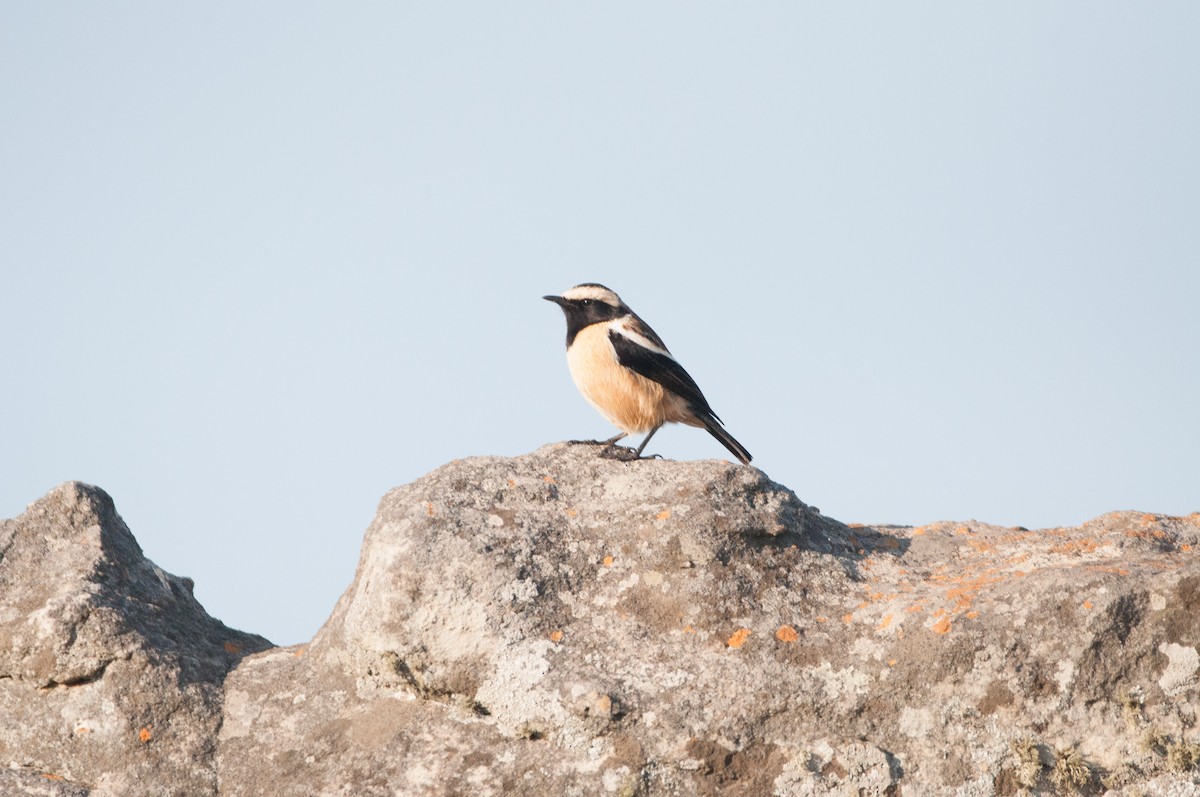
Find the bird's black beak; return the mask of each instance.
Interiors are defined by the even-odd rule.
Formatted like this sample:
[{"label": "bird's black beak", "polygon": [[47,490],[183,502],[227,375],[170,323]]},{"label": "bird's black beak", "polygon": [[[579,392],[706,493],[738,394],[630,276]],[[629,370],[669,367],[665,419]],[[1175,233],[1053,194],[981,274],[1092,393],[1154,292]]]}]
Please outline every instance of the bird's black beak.
[{"label": "bird's black beak", "polygon": [[545,300],[553,302],[564,308],[568,307],[568,300],[567,300],[560,296],[554,295],[548,295],[541,297]]}]

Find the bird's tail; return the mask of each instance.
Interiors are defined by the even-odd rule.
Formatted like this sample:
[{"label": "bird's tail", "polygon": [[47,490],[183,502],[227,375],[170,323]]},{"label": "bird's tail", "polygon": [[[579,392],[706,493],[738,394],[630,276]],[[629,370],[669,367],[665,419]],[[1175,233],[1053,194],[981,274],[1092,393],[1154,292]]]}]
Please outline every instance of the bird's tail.
[{"label": "bird's tail", "polygon": [[700,419],[707,431],[726,447],[734,456],[744,464],[749,464],[752,458],[751,454],[727,431],[715,417],[710,414],[704,414]]}]

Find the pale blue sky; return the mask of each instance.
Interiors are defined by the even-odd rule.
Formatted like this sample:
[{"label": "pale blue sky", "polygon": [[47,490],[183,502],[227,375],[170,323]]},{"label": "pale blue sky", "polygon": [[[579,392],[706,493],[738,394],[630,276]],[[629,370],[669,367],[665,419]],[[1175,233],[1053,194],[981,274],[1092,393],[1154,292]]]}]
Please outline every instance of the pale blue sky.
[{"label": "pale blue sky", "polygon": [[[108,489],[149,556],[166,569],[195,578],[197,595],[215,617],[286,644],[310,638],[352,577],[362,534],[382,493],[456,457],[522,454],[550,441],[614,433],[576,393],[564,365],[562,313],[539,297],[587,280],[609,284],[657,329],[764,472],[842,521],[912,523],[968,518],[1034,527],[1077,523],[1115,508],[1180,513],[1200,510],[1200,49],[1200,4],[1182,3],[773,3],[79,4],[29,2],[0,5],[0,397],[0,516],[11,516],[63,480],[81,479]],[[675,459],[725,457],[725,450],[700,430],[660,431],[649,450]]]}]

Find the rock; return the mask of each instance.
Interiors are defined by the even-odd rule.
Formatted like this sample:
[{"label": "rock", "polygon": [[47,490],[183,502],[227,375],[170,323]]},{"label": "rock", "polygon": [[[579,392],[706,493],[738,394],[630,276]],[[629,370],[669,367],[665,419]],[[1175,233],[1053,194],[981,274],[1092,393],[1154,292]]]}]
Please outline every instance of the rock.
[{"label": "rock", "polygon": [[104,491],[78,483],[67,483],[32,505],[23,515],[0,525],[0,714],[7,719],[0,728],[0,756],[18,770],[4,773],[0,793],[63,795],[203,795],[216,793],[215,739],[222,720],[223,677],[241,657],[270,647],[266,639],[230,630],[207,615],[191,594],[191,581],[165,573],[145,557]]},{"label": "rock", "polygon": [[[969,522],[910,527],[846,525],[822,515],[756,469],[719,462],[621,461],[599,457],[594,446],[558,444],[520,457],[458,460],[387,494],[366,534],[355,579],[311,644],[210,661],[204,692],[180,694],[197,718],[219,718],[160,747],[186,741],[200,772],[216,775],[191,793],[231,795],[780,795],[1013,795],[1025,793],[1200,795],[1200,739],[1195,728],[1200,670],[1200,518],[1116,512],[1077,527],[1034,531]],[[36,608],[8,599],[7,553],[0,563],[0,605],[17,607],[4,665],[44,702],[17,705],[5,716],[48,716],[45,695],[104,684],[120,672],[131,633],[144,658],[160,663],[173,648],[153,615],[122,604],[112,625],[62,641],[50,644],[32,632]],[[107,768],[75,765],[70,747],[37,748],[35,738],[5,736],[3,748],[33,795],[49,773],[88,793],[110,793],[118,776],[133,794],[167,794],[185,776],[177,758],[169,779],[149,779],[127,746],[133,718],[105,740],[116,750]],[[128,570],[129,590],[163,583],[129,540],[112,572]],[[29,570],[62,569],[76,554],[62,547]],[[233,634],[201,614],[214,635]],[[237,656],[263,647],[241,642]],[[112,704],[133,717],[120,695]]]},{"label": "rock", "polygon": [[[845,794],[995,794],[1125,785],[1195,790],[1195,768],[1171,768],[1194,743],[1200,569],[1192,553],[1200,535],[1197,519],[1116,512],[1078,528],[1032,531],[968,522],[921,527],[851,527],[822,516],[755,469],[714,462],[615,461],[598,457],[593,447],[555,445],[516,459],[479,458],[455,462],[385,496],[367,533],[356,578],[300,660],[269,654],[247,659],[229,679],[228,719],[222,733],[222,788],[249,795],[287,782],[295,795],[316,775],[323,794],[352,782],[360,795],[389,794],[417,762],[431,794],[471,793],[487,783],[507,794]],[[334,729],[328,718],[348,716],[313,697],[332,692],[383,730],[364,739],[358,719]],[[412,743],[413,726],[448,744]],[[308,755],[304,777],[292,776],[301,752]],[[266,748],[253,740],[285,725]],[[1162,745],[1146,747],[1146,734],[1160,734]],[[471,785],[461,779],[467,769],[481,774]],[[1019,756],[1031,744],[1036,765]],[[336,685],[311,687],[336,673]],[[413,720],[414,702],[428,712]]]},{"label": "rock", "polygon": [[87,787],[67,780],[58,774],[17,769],[5,771],[0,769],[0,793],[6,797],[88,797],[91,793]]},{"label": "rock", "polygon": [[520,794],[586,794],[573,779],[574,773],[561,771],[556,747],[549,742],[508,738],[471,709],[428,700],[406,688],[376,689],[369,684],[371,675],[362,678],[301,646],[270,651],[248,659],[227,679],[226,720],[220,731],[219,792],[226,797],[309,797],[313,795],[456,794],[486,797]]}]

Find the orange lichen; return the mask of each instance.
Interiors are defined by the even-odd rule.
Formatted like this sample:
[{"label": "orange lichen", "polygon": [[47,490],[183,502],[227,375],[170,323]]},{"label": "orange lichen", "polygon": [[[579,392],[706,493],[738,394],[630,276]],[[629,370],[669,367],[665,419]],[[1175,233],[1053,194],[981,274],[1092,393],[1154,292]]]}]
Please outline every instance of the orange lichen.
[{"label": "orange lichen", "polygon": [[688,625],[683,628],[683,633],[688,634],[695,634],[696,632],[695,627]]},{"label": "orange lichen", "polygon": [[66,778],[62,775],[52,773],[44,772],[40,774],[44,778],[51,781],[62,781]]},{"label": "orange lichen", "polygon": [[509,487],[515,487],[516,483],[514,479],[510,478],[506,480]]},{"label": "orange lichen", "polygon": [[894,658],[893,659],[888,659],[887,664],[889,667],[893,667],[897,664],[898,660]]},{"label": "orange lichen", "polygon": [[846,525],[850,528],[856,529],[863,528],[865,524],[859,523],[850,523]]},{"label": "orange lichen", "polygon": [[853,620],[853,611],[842,616],[843,623],[850,624]]},{"label": "orange lichen", "polygon": [[1153,514],[1143,514],[1141,517],[1141,523],[1146,524],[1154,523],[1158,521],[1158,517]]},{"label": "orange lichen", "polygon": [[303,646],[298,648],[293,652],[293,656],[298,657],[303,656],[305,652],[305,648]]},{"label": "orange lichen", "polygon": [[814,618],[817,623],[823,624],[828,622],[828,618],[824,616],[818,616]]},{"label": "orange lichen", "polygon": [[1085,568],[1090,571],[1111,573],[1121,576],[1128,576],[1130,572],[1128,569],[1112,566],[1093,565]]},{"label": "orange lichen", "polygon": [[739,648],[744,645],[751,633],[750,629],[740,628],[729,637],[726,643],[729,648]]},{"label": "orange lichen", "polygon": [[546,474],[543,478],[543,482],[550,484],[555,484],[557,483],[554,477]]},{"label": "orange lichen", "polygon": [[611,555],[607,555],[602,558],[602,563],[604,567],[610,567],[614,564],[614,559]]},{"label": "orange lichen", "polygon": [[947,598],[956,601],[952,611],[960,612],[965,611],[972,604],[974,597],[974,590],[969,589],[952,589],[947,591]]},{"label": "orange lichen", "polygon": [[1084,609],[1089,610],[1093,608],[1093,603],[1089,600],[1083,600],[1082,606]]},{"label": "orange lichen", "polygon": [[926,534],[928,530],[926,526],[920,526],[912,530],[912,536],[920,536]]},{"label": "orange lichen", "polygon": [[[1014,531],[1004,535],[999,538],[999,542],[1007,544],[1025,542],[1036,536],[1033,532],[1025,531]],[[1053,530],[1043,530],[1043,536],[1063,536],[1062,532],[1057,532]]]},{"label": "orange lichen", "polygon": [[961,525],[956,527],[955,534],[962,535],[967,535],[971,533],[970,529],[966,525]]},{"label": "orange lichen", "polygon": [[1074,554],[1091,553],[1102,547],[1103,543],[1095,539],[1090,538],[1078,540],[1070,540],[1059,543],[1053,546],[1048,550],[1052,553],[1063,554]]},{"label": "orange lichen", "polygon": [[567,516],[571,517],[575,517],[578,515],[578,511],[576,509],[568,507],[564,511]]},{"label": "orange lichen", "polygon": [[799,636],[796,630],[792,626],[784,624],[780,626],[775,633],[775,637],[782,642],[789,643],[797,642]]},{"label": "orange lichen", "polygon": [[986,554],[994,552],[996,547],[995,545],[984,540],[972,538],[973,539],[968,540],[968,545],[977,551],[977,552]]},{"label": "orange lichen", "polygon": [[83,735],[87,734],[92,733],[92,729],[88,727],[84,726],[80,726],[75,729],[74,733],[77,735]]},{"label": "orange lichen", "polygon": [[908,613],[915,613],[921,611],[925,608],[923,604],[918,602],[908,607],[905,611]]},{"label": "orange lichen", "polygon": [[893,620],[893,614],[889,614],[884,616],[880,622],[877,626],[877,630],[883,630],[890,626],[890,625]]},{"label": "orange lichen", "polygon": [[944,617],[930,627],[932,631],[940,635],[943,635],[949,632],[951,628],[951,623],[949,617]]},{"label": "orange lichen", "polygon": [[1170,535],[1163,529],[1157,528],[1145,530],[1133,529],[1125,531],[1125,536],[1140,539],[1161,541],[1169,538]]},{"label": "orange lichen", "polygon": [[656,520],[665,520],[671,517],[672,514],[670,509],[664,509],[656,515]]},{"label": "orange lichen", "polygon": [[152,739],[151,726],[145,726],[140,729],[138,735],[139,740],[143,743],[147,743]]},{"label": "orange lichen", "polygon": [[979,615],[979,611],[969,611],[965,614],[966,618],[971,619],[976,619]]},{"label": "orange lichen", "polygon": [[955,601],[957,610],[969,606],[979,591],[985,587],[1007,581],[1007,577],[1003,575],[988,575],[994,571],[986,570],[982,574],[972,577],[964,576],[944,579],[957,585],[946,590],[946,598]]},{"label": "orange lichen", "polygon": [[564,637],[564,632],[560,630],[556,630],[549,633],[549,638],[552,642],[557,643],[561,642]]},{"label": "orange lichen", "polygon": [[425,502],[426,510],[428,516],[431,517],[435,516],[435,511],[432,502]]}]

